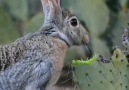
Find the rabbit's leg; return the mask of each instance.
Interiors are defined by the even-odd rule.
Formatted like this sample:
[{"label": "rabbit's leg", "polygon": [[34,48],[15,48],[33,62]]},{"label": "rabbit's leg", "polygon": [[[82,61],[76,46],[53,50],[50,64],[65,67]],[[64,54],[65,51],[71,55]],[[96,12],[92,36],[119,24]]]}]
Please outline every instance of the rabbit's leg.
[{"label": "rabbit's leg", "polygon": [[34,65],[35,69],[34,67],[32,73],[31,71],[31,76],[30,81],[31,81],[29,85],[27,86],[26,90],[46,90],[44,89],[49,81],[49,80],[51,77],[52,72],[53,70],[53,66],[51,60],[48,58],[46,58],[46,60],[40,58],[39,62],[38,62],[35,64]]}]

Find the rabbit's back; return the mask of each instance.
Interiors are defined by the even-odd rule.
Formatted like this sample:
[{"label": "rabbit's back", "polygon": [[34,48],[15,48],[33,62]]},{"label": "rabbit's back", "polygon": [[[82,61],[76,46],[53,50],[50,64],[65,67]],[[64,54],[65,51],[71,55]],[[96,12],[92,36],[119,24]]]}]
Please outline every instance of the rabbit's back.
[{"label": "rabbit's back", "polygon": [[37,34],[39,35],[35,34],[33,34],[31,35],[29,34],[25,36],[21,38],[20,38],[13,43],[6,45],[0,46],[0,70],[2,71],[4,70],[13,64],[14,64],[19,61],[23,59],[28,56],[30,52],[34,52],[36,49],[37,53],[39,52],[43,52],[41,53],[44,54],[43,56],[47,54],[48,54],[54,50],[54,47],[51,37],[50,37],[43,35]]}]

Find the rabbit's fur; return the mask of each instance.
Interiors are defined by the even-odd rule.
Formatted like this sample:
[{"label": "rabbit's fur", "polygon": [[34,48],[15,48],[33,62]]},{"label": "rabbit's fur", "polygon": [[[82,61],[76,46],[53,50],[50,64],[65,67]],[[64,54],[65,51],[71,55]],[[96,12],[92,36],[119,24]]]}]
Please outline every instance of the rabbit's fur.
[{"label": "rabbit's fur", "polygon": [[[0,46],[0,71],[1,69],[0,76],[0,90],[44,90],[47,85],[47,90],[50,90],[49,87],[55,85],[60,75],[63,65],[65,56],[69,48],[73,45],[79,45],[88,43],[89,39],[86,31],[79,22],[76,16],[72,15],[71,13],[60,8],[60,0],[41,0],[43,7],[45,15],[45,20],[43,25],[39,31],[35,33],[31,34],[27,34],[27,35],[21,38],[20,38],[13,43],[8,45]],[[70,25],[71,19],[74,19],[73,18],[77,20],[77,25],[75,26]]]}]

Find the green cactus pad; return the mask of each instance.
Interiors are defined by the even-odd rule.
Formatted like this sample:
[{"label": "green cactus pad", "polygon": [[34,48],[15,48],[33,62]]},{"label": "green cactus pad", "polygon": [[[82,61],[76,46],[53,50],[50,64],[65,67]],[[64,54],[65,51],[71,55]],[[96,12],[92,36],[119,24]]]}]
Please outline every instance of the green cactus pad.
[{"label": "green cactus pad", "polygon": [[129,66],[127,60],[125,56],[121,51],[120,49],[116,48],[113,52],[112,56],[110,61],[112,62],[108,63],[105,63],[100,60],[98,60],[98,55],[96,55],[92,58],[87,61],[73,61],[72,64],[73,66],[77,66],[75,68],[75,73],[74,71],[77,80],[80,87],[80,90],[129,90],[129,71],[128,73]]}]

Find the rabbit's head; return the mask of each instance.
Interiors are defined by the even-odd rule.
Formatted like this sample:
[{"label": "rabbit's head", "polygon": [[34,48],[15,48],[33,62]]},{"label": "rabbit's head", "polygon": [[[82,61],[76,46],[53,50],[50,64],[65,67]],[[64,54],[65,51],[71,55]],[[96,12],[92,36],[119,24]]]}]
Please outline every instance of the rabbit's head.
[{"label": "rabbit's head", "polygon": [[87,32],[85,28],[82,26],[77,17],[68,11],[61,8],[60,4],[60,0],[41,0],[43,7],[45,18],[44,25],[47,26],[51,27],[51,30],[48,30],[51,35],[59,38],[65,41],[69,46],[74,45],[87,44],[89,41],[89,37]]}]

